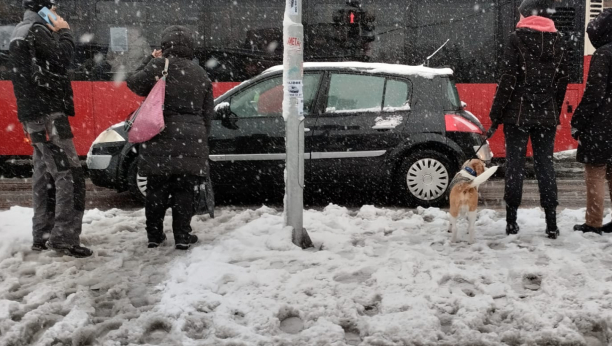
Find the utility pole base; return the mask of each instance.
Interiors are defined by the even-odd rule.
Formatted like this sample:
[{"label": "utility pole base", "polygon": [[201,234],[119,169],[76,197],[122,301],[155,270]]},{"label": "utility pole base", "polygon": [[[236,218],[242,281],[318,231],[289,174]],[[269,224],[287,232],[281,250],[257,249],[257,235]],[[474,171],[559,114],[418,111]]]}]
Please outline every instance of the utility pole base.
[{"label": "utility pole base", "polygon": [[314,245],[306,229],[302,228],[301,230],[296,230],[295,227],[292,231],[292,240],[293,244],[302,248],[302,249],[313,248],[314,248]]}]

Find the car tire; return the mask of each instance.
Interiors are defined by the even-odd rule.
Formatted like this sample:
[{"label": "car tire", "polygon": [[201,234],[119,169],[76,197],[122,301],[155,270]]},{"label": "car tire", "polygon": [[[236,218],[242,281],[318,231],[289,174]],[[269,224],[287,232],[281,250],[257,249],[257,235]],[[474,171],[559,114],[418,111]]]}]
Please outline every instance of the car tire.
[{"label": "car tire", "polygon": [[399,187],[400,194],[399,198],[400,202],[409,206],[420,206],[427,207],[434,206],[438,207],[446,204],[448,200],[447,190],[453,177],[457,170],[450,159],[446,155],[434,150],[420,150],[412,153],[405,157],[400,164],[396,177],[396,186]]},{"label": "car tire", "polygon": [[128,190],[133,198],[140,202],[144,204],[146,195],[146,184],[147,178],[139,175],[138,172],[138,159],[134,158],[130,164],[128,170],[127,178]]}]

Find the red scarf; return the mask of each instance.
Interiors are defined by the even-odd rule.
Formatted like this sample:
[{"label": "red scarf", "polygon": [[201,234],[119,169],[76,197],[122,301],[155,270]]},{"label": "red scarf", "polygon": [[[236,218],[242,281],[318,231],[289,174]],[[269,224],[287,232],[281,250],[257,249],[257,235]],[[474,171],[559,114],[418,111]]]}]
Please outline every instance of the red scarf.
[{"label": "red scarf", "polygon": [[526,28],[531,29],[542,32],[557,32],[554,22],[550,19],[544,17],[538,16],[531,16],[523,19],[519,21],[516,27],[519,28]]}]

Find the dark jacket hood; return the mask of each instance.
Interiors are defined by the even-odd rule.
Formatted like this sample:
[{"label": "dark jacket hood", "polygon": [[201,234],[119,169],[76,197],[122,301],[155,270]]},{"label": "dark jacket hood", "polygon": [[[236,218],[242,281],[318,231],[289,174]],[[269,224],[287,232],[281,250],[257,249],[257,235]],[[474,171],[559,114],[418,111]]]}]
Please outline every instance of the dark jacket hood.
[{"label": "dark jacket hood", "polygon": [[612,42],[612,9],[606,9],[598,16],[589,23],[587,28],[587,32],[589,39],[594,47],[597,49],[611,42]]},{"label": "dark jacket hood", "polygon": [[194,55],[194,36],[192,31],[186,27],[177,25],[166,28],[162,33],[162,37],[161,46],[164,57],[175,57],[189,59],[193,59]]}]

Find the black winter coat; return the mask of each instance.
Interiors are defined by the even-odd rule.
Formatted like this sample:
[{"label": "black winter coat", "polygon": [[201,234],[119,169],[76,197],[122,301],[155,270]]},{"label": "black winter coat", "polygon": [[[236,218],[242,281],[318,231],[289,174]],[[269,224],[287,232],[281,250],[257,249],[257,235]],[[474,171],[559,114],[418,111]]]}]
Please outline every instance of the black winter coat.
[{"label": "black winter coat", "polygon": [[597,49],[592,57],[585,91],[582,99],[573,116],[572,121],[573,136],[578,139],[579,144],[577,154],[577,162],[589,164],[612,164],[612,9],[608,9],[590,23],[587,30],[590,40]]},{"label": "black winter coat", "polygon": [[[161,133],[145,143],[141,144],[139,152],[139,173],[145,175],[165,175],[182,174],[204,176],[208,175],[208,159],[209,155],[208,136],[214,111],[214,102],[211,82],[203,68],[192,61],[188,54],[182,54],[180,49],[164,49],[164,54],[169,60],[164,109],[165,128]],[[127,85],[132,91],[141,96],[146,96],[151,90],[161,76],[165,63],[165,58],[153,58],[149,55],[138,70],[127,79]]]},{"label": "black winter coat", "polygon": [[561,35],[556,32],[545,32],[524,28],[519,28],[509,36],[500,70],[500,80],[490,114],[492,124],[509,124],[521,126],[554,126],[558,125],[562,106],[569,80],[567,72],[567,60],[566,53]]},{"label": "black winter coat", "polygon": [[[9,47],[10,64],[13,68],[12,79],[17,105],[18,117],[21,122],[33,120],[52,113],[61,112],[69,116],[75,115],[71,82],[67,77],[67,71],[73,59],[75,45],[70,29],[62,29],[55,33],[45,26],[46,22],[35,12],[29,10],[24,13],[24,20],[17,25],[13,33]],[[66,77],[59,79],[58,87],[51,90],[37,86],[32,75],[32,50],[34,52],[37,63],[41,68],[54,74]]]}]

